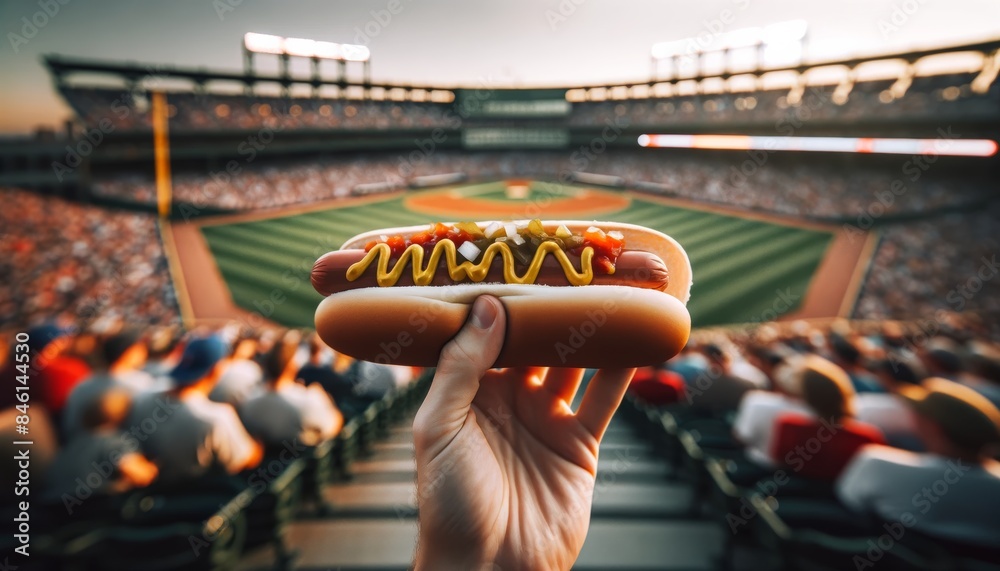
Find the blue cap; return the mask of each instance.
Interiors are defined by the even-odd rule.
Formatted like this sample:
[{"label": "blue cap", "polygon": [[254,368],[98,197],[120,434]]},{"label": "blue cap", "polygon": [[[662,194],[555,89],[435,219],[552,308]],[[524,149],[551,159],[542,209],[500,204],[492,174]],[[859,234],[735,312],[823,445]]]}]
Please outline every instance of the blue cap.
[{"label": "blue cap", "polygon": [[191,385],[205,377],[228,353],[228,348],[219,336],[212,335],[207,337],[193,339],[186,345],[180,361],[171,372],[169,376],[173,379],[175,387],[181,388]]},{"label": "blue cap", "polygon": [[49,344],[59,338],[69,334],[68,330],[60,327],[52,323],[46,323],[30,328],[27,332],[29,339],[27,343],[29,347],[29,351],[34,354],[42,352]]}]

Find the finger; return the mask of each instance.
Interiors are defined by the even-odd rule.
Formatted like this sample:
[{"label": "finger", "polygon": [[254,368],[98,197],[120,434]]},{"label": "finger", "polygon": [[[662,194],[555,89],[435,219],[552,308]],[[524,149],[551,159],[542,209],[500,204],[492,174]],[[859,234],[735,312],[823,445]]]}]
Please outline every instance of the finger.
[{"label": "finger", "polygon": [[523,366],[525,367],[514,367],[510,369],[512,378],[521,379],[525,379],[528,384],[532,386],[540,386],[547,373],[548,368],[546,367]]},{"label": "finger", "polygon": [[[505,312],[499,300],[490,296],[481,296],[475,302],[467,322],[459,332],[442,350],[431,386],[414,422],[415,435],[423,428],[447,429],[460,427],[479,388],[480,381],[496,360],[502,347],[505,331]],[[457,427],[450,426],[457,423]]]},{"label": "finger", "polygon": [[585,371],[584,369],[564,368],[550,368],[545,378],[544,383],[544,387],[557,398],[566,401],[567,403],[572,402],[581,383]]},{"label": "finger", "polygon": [[613,415],[623,398],[635,369],[605,369],[597,372],[585,391],[582,402],[577,412],[577,420],[600,441]]}]

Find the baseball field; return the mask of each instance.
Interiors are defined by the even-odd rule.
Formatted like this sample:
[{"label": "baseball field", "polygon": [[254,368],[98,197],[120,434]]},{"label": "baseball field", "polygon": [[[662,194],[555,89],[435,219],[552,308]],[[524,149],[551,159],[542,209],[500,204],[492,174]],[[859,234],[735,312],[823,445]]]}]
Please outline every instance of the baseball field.
[{"label": "baseball field", "polygon": [[695,327],[794,317],[830,317],[841,314],[856,294],[855,284],[868,259],[867,241],[841,235],[838,229],[632,193],[539,182],[509,180],[327,203],[293,211],[221,217],[196,223],[176,224],[172,227],[175,279],[181,281],[186,317],[193,320],[231,317],[224,307],[227,303],[238,313],[248,312],[288,326],[310,327],[320,296],[310,287],[308,276],[314,259],[358,233],[378,228],[457,220],[546,218],[620,221],[643,225],[673,236],[686,248],[694,269],[694,284],[689,307]]}]

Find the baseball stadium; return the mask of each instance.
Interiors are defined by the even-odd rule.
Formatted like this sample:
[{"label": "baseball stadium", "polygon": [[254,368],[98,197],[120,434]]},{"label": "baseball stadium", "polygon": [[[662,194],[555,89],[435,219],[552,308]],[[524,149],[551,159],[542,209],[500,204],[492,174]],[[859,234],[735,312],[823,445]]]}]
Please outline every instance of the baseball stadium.
[{"label": "baseball stadium", "polygon": [[[9,45],[0,57],[11,86],[0,98],[0,367],[7,460],[0,569],[93,570],[383,571],[413,569],[696,571],[1000,570],[1000,270],[995,258],[1000,245],[1000,9],[971,0],[800,6],[779,2],[619,4],[604,0],[499,5],[371,0],[347,4],[247,2],[80,5],[42,0],[0,6]],[[504,300],[481,296],[428,368],[340,351],[319,323],[325,297],[314,288],[314,263],[364,233],[391,244],[397,227],[457,228],[468,221],[496,224],[515,245],[533,220],[611,228],[622,222],[669,235],[685,250],[691,266],[690,337],[674,357],[635,369],[498,368],[515,327]],[[626,353],[670,343],[632,322],[618,340],[585,351]],[[327,320],[340,336],[365,335],[397,307],[371,305],[363,319]],[[382,349],[408,334],[378,331]],[[615,45],[594,45],[614,27]]]}]

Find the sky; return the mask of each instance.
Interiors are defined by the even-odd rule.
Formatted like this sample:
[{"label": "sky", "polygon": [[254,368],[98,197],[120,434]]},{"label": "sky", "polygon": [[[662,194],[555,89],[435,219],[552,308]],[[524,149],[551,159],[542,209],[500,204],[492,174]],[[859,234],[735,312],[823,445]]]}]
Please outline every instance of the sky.
[{"label": "sky", "polygon": [[[0,133],[28,133],[38,126],[58,127],[72,113],[55,92],[40,59],[43,54],[233,70],[242,68],[242,34],[250,31],[369,46],[372,54],[372,78],[377,81],[443,85],[491,86],[576,85],[648,78],[650,71],[650,49],[654,43],[701,36],[710,45],[724,32],[799,18],[809,22],[807,58],[814,61],[1000,38],[1000,2],[986,0],[496,0],[5,0],[0,3]],[[265,63],[265,69],[276,69],[274,61]]]}]

